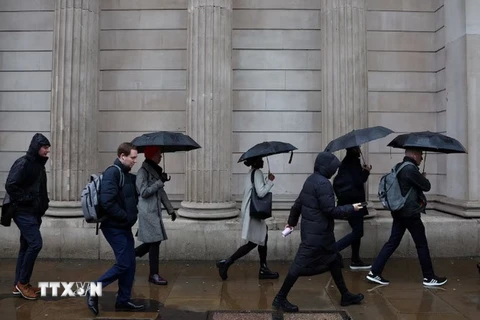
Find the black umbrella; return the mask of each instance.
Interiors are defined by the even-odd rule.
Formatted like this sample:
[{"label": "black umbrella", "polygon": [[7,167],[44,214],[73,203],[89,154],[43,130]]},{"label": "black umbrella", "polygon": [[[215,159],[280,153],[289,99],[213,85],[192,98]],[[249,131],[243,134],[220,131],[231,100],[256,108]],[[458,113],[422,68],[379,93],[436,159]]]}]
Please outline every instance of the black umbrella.
[{"label": "black umbrella", "polygon": [[[141,135],[132,140],[132,144],[136,146],[139,153],[144,153],[145,147],[152,146],[157,146],[162,148],[163,153],[169,153],[181,151],[188,151],[200,148],[202,147],[189,136],[182,133],[166,131],[159,131]],[[172,178],[170,177],[166,178],[167,175],[165,171],[164,172],[166,182]],[[165,156],[163,156],[163,171],[165,168]]]},{"label": "black umbrella", "polygon": [[157,146],[161,147],[164,153],[168,153],[180,151],[188,151],[200,148],[202,147],[190,137],[182,133],[166,131],[159,131],[141,135],[132,140],[132,144],[136,146],[139,153],[144,152],[145,147],[150,146]]},{"label": "black umbrella", "polygon": [[356,130],[352,130],[352,131],[342,136],[331,141],[327,146],[324,151],[327,152],[332,152],[357,146],[375,140],[383,138],[394,132],[394,131],[382,126],[375,126]]},{"label": "black umbrella", "polygon": [[418,149],[423,151],[427,151],[450,154],[451,153],[467,153],[467,152],[463,145],[457,140],[451,137],[438,133],[427,131],[415,132],[399,135],[388,144],[390,147],[406,149]]},{"label": "black umbrella", "polygon": [[282,142],[278,141],[265,141],[254,146],[244,153],[242,155],[238,161],[239,162],[245,161],[245,160],[258,157],[264,157],[276,154],[292,152],[289,163],[291,163],[294,150],[297,150],[297,148],[289,143]]}]

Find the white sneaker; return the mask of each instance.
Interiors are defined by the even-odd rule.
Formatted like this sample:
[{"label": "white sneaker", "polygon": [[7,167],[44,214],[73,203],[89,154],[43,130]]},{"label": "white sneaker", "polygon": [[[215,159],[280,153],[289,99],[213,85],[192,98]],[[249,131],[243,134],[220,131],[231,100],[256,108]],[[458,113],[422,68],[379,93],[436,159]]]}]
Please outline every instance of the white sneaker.
[{"label": "white sneaker", "polygon": [[438,277],[434,276],[434,277],[430,279],[424,278],[423,281],[423,285],[426,286],[441,286],[447,283],[447,278],[443,277]]}]

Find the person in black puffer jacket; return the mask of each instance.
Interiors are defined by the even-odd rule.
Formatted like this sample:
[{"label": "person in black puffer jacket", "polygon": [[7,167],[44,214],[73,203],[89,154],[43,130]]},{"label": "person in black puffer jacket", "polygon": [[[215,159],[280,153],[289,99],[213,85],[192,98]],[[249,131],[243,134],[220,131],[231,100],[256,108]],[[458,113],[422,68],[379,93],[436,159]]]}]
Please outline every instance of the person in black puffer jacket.
[{"label": "person in black puffer jacket", "polygon": [[[341,164],[333,183],[334,190],[337,197],[337,206],[354,203],[362,203],[366,201],[366,198],[364,185],[368,178],[372,167],[365,164],[362,166],[360,161],[361,151],[360,146],[345,149],[347,153]],[[352,229],[352,232],[346,235],[336,243],[338,252],[340,252],[351,245],[351,260],[350,269],[355,270],[361,270],[370,269],[371,265],[364,263],[360,257],[360,249],[361,239],[364,233],[364,216],[368,214],[368,209],[365,207],[360,210],[359,214],[348,217],[348,222]]]},{"label": "person in black puffer jacket", "polygon": [[298,312],[298,307],[287,301],[287,295],[299,276],[310,276],[330,271],[335,282],[341,294],[341,305],[346,306],[360,303],[365,297],[361,294],[353,294],[348,291],[343,279],[341,257],[336,248],[334,232],[334,218],[347,217],[355,213],[362,208],[358,203],[335,207],[335,201],[333,188],[329,180],[335,173],[340,165],[338,158],[333,153],[320,152],[315,160],[314,173],[307,178],[301,192],[291,209],[287,227],[292,228],[296,226],[301,214],[301,242],[293,263],[283,284],[272,304],[275,308],[279,308],[287,312]]},{"label": "person in black puffer jacket", "polygon": [[384,285],[390,284],[388,280],[382,277],[383,270],[389,258],[393,254],[400,244],[406,230],[408,230],[414,240],[423,275],[423,286],[441,286],[447,282],[447,278],[443,277],[439,277],[435,275],[431,259],[424,226],[420,214],[425,212],[427,200],[423,192],[428,192],[431,187],[429,180],[425,177],[425,173],[421,174],[418,167],[421,163],[423,159],[422,150],[406,149],[403,161],[395,166],[396,171],[404,163],[410,163],[401,169],[397,175],[398,182],[403,198],[410,192],[404,205],[400,210],[391,212],[393,219],[391,234],[389,240],[385,243],[372,266],[371,270],[366,277],[368,281]]},{"label": "person in black puffer jacket", "polygon": [[[137,207],[138,197],[135,182],[135,176],[129,173],[137,160],[138,153],[134,145],[125,141],[118,148],[117,153],[118,157],[112,165],[104,171],[100,188],[99,203],[106,215],[106,220],[102,222],[100,228],[106,239],[114,251],[116,263],[97,280],[104,288],[118,279],[118,292],[115,305],[115,311],[137,311],[144,310],[146,306],[133,303],[130,299],[135,275],[136,265],[132,227],[137,220]],[[86,293],[88,307],[96,316],[99,312],[97,296],[91,296],[88,289]],[[121,182],[123,176],[123,187]]]},{"label": "person in black puffer jacket", "polygon": [[25,299],[32,300],[36,300],[41,289],[30,286],[30,280],[36,259],[42,248],[43,242],[40,230],[42,218],[49,206],[49,201],[47,189],[47,178],[45,169],[45,165],[48,160],[47,156],[50,151],[50,141],[43,135],[37,132],[33,137],[26,155],[16,160],[9,172],[5,186],[6,191],[10,198],[11,204],[14,208],[14,212],[13,219],[19,229],[21,234],[20,241],[20,249],[17,262],[13,293],[22,295]]}]

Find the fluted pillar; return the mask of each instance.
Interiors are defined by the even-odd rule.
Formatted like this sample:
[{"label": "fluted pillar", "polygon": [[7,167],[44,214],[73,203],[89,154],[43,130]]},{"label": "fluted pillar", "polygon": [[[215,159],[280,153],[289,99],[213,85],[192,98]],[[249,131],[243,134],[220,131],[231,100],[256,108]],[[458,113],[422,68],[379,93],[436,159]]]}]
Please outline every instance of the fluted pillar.
[{"label": "fluted pillar", "polygon": [[178,213],[184,217],[201,219],[228,218],[237,216],[239,212],[232,198],[231,185],[232,123],[232,82],[231,45],[232,0],[188,0],[188,78],[187,89],[188,95],[186,132],[203,147],[187,153],[186,160],[185,198]]},{"label": "fluted pillar", "polygon": [[53,48],[52,92],[51,100],[52,172],[51,207],[50,214],[64,216],[80,215],[82,211],[72,210],[79,207],[80,194],[87,181],[90,174],[97,171],[97,136],[98,80],[99,70],[98,66],[99,46],[99,0],[55,0],[55,14]]},{"label": "fluted pillar", "polygon": [[321,47],[322,61],[322,135],[323,149],[332,140],[352,130],[367,127],[368,123],[368,115],[367,96],[368,92],[367,71],[366,26],[365,22],[366,8],[366,0],[322,0],[321,17],[321,23],[322,43]]}]

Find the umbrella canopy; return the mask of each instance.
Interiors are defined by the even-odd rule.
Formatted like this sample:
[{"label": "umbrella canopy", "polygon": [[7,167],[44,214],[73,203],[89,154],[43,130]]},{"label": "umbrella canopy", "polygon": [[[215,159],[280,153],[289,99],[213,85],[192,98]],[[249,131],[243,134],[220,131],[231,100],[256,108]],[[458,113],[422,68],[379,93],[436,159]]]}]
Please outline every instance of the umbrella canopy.
[{"label": "umbrella canopy", "polygon": [[451,137],[438,133],[427,131],[415,132],[399,135],[388,144],[390,147],[406,149],[418,149],[423,151],[427,151],[443,153],[467,153],[467,152],[463,145],[457,140]]},{"label": "umbrella canopy", "polygon": [[[245,161],[245,160],[258,157],[265,157],[271,155],[291,152],[298,149],[289,143],[282,142],[278,141],[265,141],[254,146],[247,151],[242,155],[238,161],[239,162]],[[291,157],[290,160],[291,163]]]},{"label": "umbrella canopy", "polygon": [[200,148],[202,147],[190,137],[182,133],[173,132],[165,131],[159,131],[141,135],[132,140],[132,144],[136,146],[139,153],[144,152],[145,147],[150,146],[157,146],[161,147],[164,153],[167,153],[181,151],[188,151]]},{"label": "umbrella canopy", "polygon": [[375,126],[356,130],[352,130],[352,131],[342,136],[331,141],[327,146],[324,151],[327,152],[332,152],[357,146],[375,140],[383,138],[394,132],[386,127],[380,126]]}]

